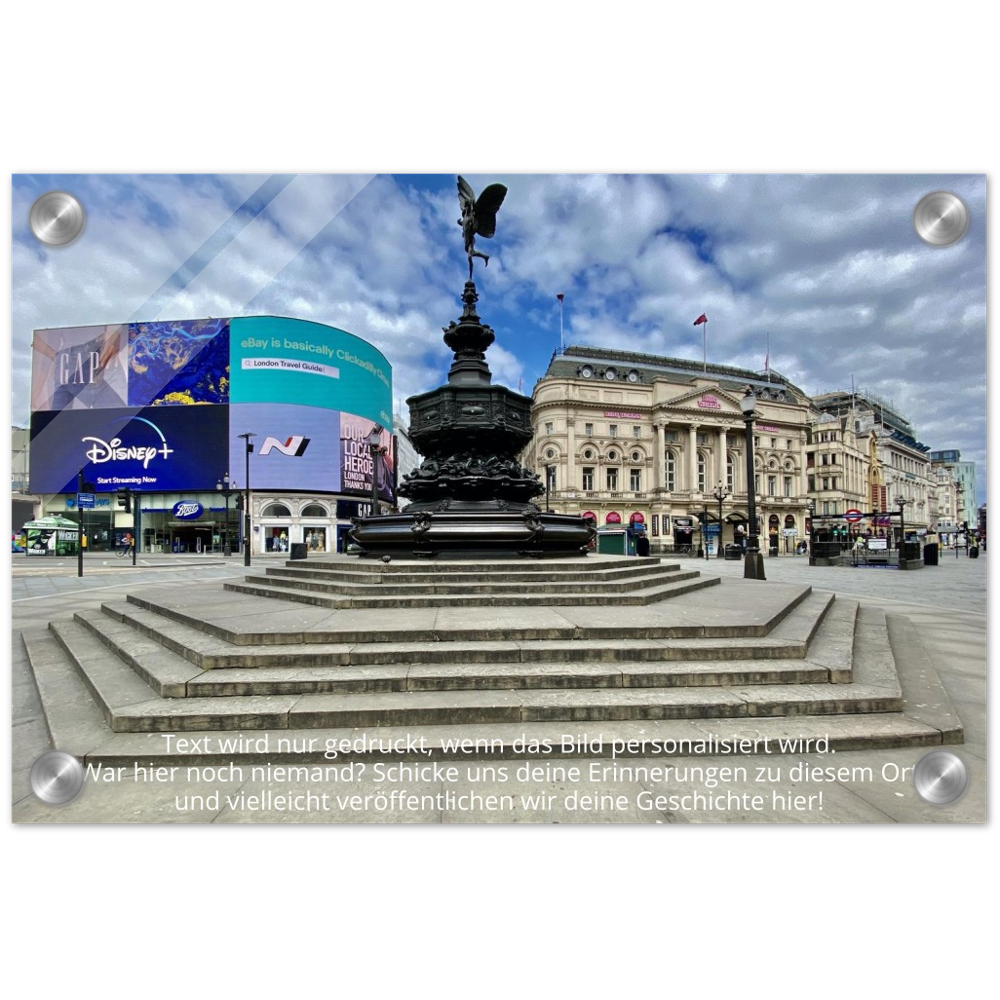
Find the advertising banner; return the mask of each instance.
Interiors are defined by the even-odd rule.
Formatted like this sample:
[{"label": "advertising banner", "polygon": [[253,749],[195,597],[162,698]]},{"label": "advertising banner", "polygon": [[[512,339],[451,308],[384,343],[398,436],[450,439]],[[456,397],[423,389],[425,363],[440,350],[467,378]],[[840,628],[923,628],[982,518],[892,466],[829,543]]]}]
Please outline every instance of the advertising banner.
[{"label": "advertising banner", "polygon": [[391,368],[382,354],[369,344],[342,330],[308,321],[274,317],[246,317],[231,320],[231,403],[279,403],[294,399],[300,404],[354,413],[392,428]]},{"label": "advertising banner", "polygon": [[35,330],[32,344],[31,411],[122,407],[128,405],[128,328],[122,325]]},{"label": "advertising banner", "polygon": [[230,406],[230,424],[228,468],[231,479],[244,484],[246,473],[245,441],[238,435],[252,432],[254,450],[250,455],[250,485],[252,490],[297,490],[339,492],[341,487],[340,435],[341,415],[338,411],[306,405],[259,403],[235,403]]},{"label": "advertising banner", "polygon": [[136,409],[98,409],[35,413],[31,418],[30,487],[33,493],[77,493],[78,469],[100,494],[127,486],[142,491],[185,491],[213,489],[228,467],[227,438],[227,406],[173,406]]},{"label": "advertising banner", "polygon": [[179,321],[162,321],[129,324],[128,333],[128,359],[129,365],[128,406],[151,406],[205,404],[225,404],[229,402],[229,319],[203,319]]},{"label": "advertising banner", "polygon": [[[370,497],[372,493],[373,460],[368,438],[376,424],[369,420],[346,413],[341,415],[340,434],[341,490],[344,494],[360,494]],[[383,428],[380,437],[380,450],[374,466],[378,481],[378,496],[389,503],[394,501],[393,455],[391,433]]]}]

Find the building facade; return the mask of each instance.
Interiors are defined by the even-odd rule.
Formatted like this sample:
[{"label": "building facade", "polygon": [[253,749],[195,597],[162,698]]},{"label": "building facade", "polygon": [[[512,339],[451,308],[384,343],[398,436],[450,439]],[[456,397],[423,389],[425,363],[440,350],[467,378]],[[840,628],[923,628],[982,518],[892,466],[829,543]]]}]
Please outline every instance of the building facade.
[{"label": "building facade", "polygon": [[975,463],[961,461],[961,451],[956,449],[934,450],[930,454],[931,463],[935,466],[947,469],[958,483],[959,495],[959,521],[967,523],[973,529],[977,520],[977,488]]},{"label": "building facade", "polygon": [[740,540],[747,528],[746,433],[740,403],[748,385],[757,397],[754,440],[757,515],[763,543],[788,552],[807,531],[805,452],[810,416],[809,402],[803,392],[775,372],[765,376],[741,369],[648,355],[571,346],[555,356],[533,391],[534,439],[523,460],[548,482],[547,503],[555,512],[595,517],[599,526],[643,522],[654,551],[689,546],[718,546],[721,509],[721,544]]}]

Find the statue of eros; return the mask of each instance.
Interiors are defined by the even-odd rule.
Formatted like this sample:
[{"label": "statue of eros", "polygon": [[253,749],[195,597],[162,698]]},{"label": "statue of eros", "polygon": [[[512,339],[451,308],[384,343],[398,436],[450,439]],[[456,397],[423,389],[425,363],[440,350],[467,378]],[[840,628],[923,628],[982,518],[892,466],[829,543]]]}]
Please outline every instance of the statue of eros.
[{"label": "statue of eros", "polygon": [[496,215],[507,193],[507,187],[498,183],[492,184],[485,188],[477,200],[471,187],[463,177],[457,176],[459,202],[462,213],[458,223],[462,228],[466,251],[469,263],[469,281],[473,278],[473,257],[481,257],[488,266],[489,256],[475,249],[475,237],[493,238],[496,228]]}]

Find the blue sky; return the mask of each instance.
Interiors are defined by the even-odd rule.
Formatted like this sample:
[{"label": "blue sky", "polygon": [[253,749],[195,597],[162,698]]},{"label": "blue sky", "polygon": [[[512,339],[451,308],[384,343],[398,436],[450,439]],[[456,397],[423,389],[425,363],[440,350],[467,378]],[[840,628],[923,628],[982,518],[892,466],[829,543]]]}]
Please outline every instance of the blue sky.
[{"label": "blue sky", "polygon": [[[480,314],[498,336],[488,356],[496,381],[529,393],[559,345],[559,292],[565,293],[565,342],[700,359],[703,338],[693,319],[708,314],[708,360],[760,369],[770,340],[770,365],[813,394],[858,385],[894,403],[931,448],[957,448],[978,466],[979,502],[986,500],[986,328],[985,179],[982,175],[826,174],[465,174],[476,191],[497,180],[508,186],[495,237],[477,245],[492,257],[487,268],[475,262]],[[371,341],[393,363],[396,404],[443,381],[450,357],[440,332],[456,316],[466,273],[454,174],[297,174],[13,175],[13,424],[25,424],[28,414],[29,345],[33,328],[143,320],[267,314],[287,315],[332,324]],[[88,220],[82,236],[67,248],[47,248],[34,239],[26,222],[34,198],[53,188],[71,191],[84,205]],[[954,246],[934,249],[917,238],[912,225],[913,208],[924,194],[941,188],[961,195],[972,214],[968,233]]]}]

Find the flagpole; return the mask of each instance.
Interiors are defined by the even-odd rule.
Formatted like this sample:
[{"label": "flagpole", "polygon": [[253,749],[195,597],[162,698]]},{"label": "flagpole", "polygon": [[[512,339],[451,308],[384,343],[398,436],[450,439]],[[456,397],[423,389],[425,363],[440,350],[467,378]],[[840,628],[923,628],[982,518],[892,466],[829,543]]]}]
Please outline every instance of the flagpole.
[{"label": "flagpole", "polygon": [[560,352],[564,354],[565,353],[563,320],[564,306],[564,293],[560,293],[556,295],[560,305]]},{"label": "flagpole", "polygon": [[703,338],[703,373],[707,374],[707,317],[704,323]]},{"label": "flagpole", "polygon": [[766,346],[766,366],[767,372],[768,380],[769,384],[771,380],[770,374],[769,357],[769,330],[766,334],[767,341]]}]

